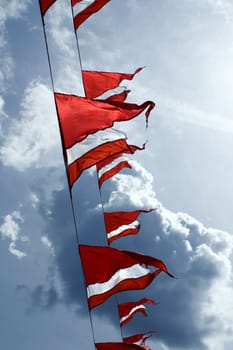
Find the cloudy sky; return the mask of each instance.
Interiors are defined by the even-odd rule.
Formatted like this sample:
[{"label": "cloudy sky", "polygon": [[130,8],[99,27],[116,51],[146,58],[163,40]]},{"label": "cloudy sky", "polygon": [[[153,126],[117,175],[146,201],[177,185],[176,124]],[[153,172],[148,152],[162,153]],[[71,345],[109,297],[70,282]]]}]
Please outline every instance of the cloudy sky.
[{"label": "cloudy sky", "polygon": [[[136,236],[119,239],[113,246],[152,255],[163,260],[177,279],[173,280],[164,275],[159,276],[146,290],[123,293],[117,299],[121,302],[149,296],[160,304],[148,307],[148,318],[138,315],[124,330],[124,336],[154,329],[160,332],[147,343],[155,350],[231,350],[233,345],[233,287],[232,280],[233,234],[232,229],[233,127],[232,104],[233,78],[233,6],[232,0],[131,0],[123,1],[112,0],[105,8],[87,21],[78,32],[83,68],[88,69],[120,71],[130,73],[140,66],[146,66],[133,80],[124,84],[132,90],[129,101],[140,103],[149,99],[155,101],[156,107],[150,117],[148,131],[144,130],[144,116],[119,127],[128,131],[129,139],[140,144],[148,140],[146,150],[135,154],[131,159],[132,170],[125,170],[103,185],[102,198],[107,211],[157,208],[155,212],[141,215],[141,232]],[[0,191],[1,195],[0,218],[0,275],[1,287],[0,310],[0,339],[4,350],[55,349],[59,350],[94,349],[74,226],[51,87],[51,83],[38,2],[26,0],[22,4],[16,0],[0,0]],[[58,0],[45,17],[55,89],[60,92],[83,94],[77,50],[68,0]],[[84,244],[106,244],[101,202],[94,170],[84,173],[75,186],[73,195],[80,242]],[[116,308],[117,302],[114,297],[91,313],[96,341],[121,341]]]}]

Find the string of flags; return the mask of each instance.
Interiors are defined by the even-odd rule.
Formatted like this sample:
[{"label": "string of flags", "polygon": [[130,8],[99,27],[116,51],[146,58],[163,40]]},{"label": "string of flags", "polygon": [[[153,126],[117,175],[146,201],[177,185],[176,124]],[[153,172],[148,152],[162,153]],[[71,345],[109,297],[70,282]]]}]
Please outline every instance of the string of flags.
[{"label": "string of flags", "polygon": [[[123,132],[114,128],[114,123],[129,121],[144,113],[146,118],[146,127],[148,127],[148,118],[155,105],[154,101],[146,101],[141,104],[125,102],[130,91],[125,88],[116,93],[111,91],[119,87],[123,80],[131,80],[141,71],[142,67],[137,68],[133,73],[83,70],[79,51],[80,66],[85,94],[85,97],[64,93],[53,89],[58,121],[72,207],[74,211],[72,192],[73,186],[85,170],[95,165],[100,195],[103,183],[125,168],[132,169],[128,155],[145,149],[145,143],[141,146],[128,144],[127,135]],[[144,290],[160,273],[164,273],[170,277],[174,277],[168,270],[164,262],[154,257],[137,252],[117,249],[111,246],[114,241],[129,235],[137,235],[140,229],[140,222],[138,218],[141,214],[150,213],[156,209],[108,212],[103,208],[103,216],[106,232],[106,246],[87,245],[79,244],[78,233],[77,231],[78,250],[81,260],[85,280],[87,300],[90,315],[92,309],[102,304],[113,295],[122,291],[137,290]],[[74,30],[78,45],[77,31],[82,24],[91,16],[103,8],[111,0],[69,0],[71,9]],[[149,331],[122,337],[122,342],[96,342],[93,334],[95,350],[151,350],[145,343],[156,331]],[[129,301],[122,303],[118,303],[119,325],[121,328],[132,320],[136,314],[140,313],[147,317],[146,304],[153,305],[157,303],[153,300],[145,297],[135,301]],[[39,0],[42,21],[49,63],[50,61],[46,31],[46,13],[60,0]],[[50,69],[52,83],[53,79],[52,69]],[[104,96],[107,91],[108,97]]]}]

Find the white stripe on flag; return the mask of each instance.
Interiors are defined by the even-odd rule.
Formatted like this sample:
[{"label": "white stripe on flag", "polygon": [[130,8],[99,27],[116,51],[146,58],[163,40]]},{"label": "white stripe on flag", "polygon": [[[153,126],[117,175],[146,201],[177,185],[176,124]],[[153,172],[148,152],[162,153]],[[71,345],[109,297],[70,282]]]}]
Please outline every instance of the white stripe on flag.
[{"label": "white stripe on flag", "polygon": [[130,317],[133,313],[137,312],[137,310],[142,309],[146,310],[145,306],[143,305],[139,305],[137,306],[132,308],[129,313],[125,316],[123,316],[120,320],[120,324],[122,323]]},{"label": "white stripe on flag", "polygon": [[120,157],[116,159],[109,164],[108,164],[102,168],[98,171],[98,176],[99,178],[106,172],[112,169],[120,163],[120,162],[127,161],[130,159],[127,157],[121,156],[123,157]]},{"label": "white stripe on flag", "polygon": [[150,274],[150,270],[141,266],[140,264],[136,264],[127,268],[121,269],[116,272],[108,281],[100,283],[91,284],[87,286],[87,294],[88,298],[89,298],[95,295],[99,295],[111,290],[113,288],[117,285],[122,281],[128,279],[135,279],[143,277],[149,274]]},{"label": "white stripe on flag", "polygon": [[127,225],[122,225],[120,226],[116,229],[108,233],[107,234],[107,238],[109,239],[115,236],[119,235],[124,231],[129,229],[133,229],[138,228],[139,224],[140,225],[139,221],[136,220],[131,223]]},{"label": "white stripe on flag", "polygon": [[88,135],[83,141],[77,143],[73,146],[72,147],[67,149],[67,157],[68,165],[69,165],[76,160],[88,152],[100,145],[106,143],[122,139],[126,139],[126,137],[124,133],[116,130],[110,129],[106,129],[104,130],[100,130],[93,134]]},{"label": "white stripe on flag", "polygon": [[97,0],[82,0],[77,3],[77,4],[73,6],[74,17],[79,13],[86,9],[88,7]]}]

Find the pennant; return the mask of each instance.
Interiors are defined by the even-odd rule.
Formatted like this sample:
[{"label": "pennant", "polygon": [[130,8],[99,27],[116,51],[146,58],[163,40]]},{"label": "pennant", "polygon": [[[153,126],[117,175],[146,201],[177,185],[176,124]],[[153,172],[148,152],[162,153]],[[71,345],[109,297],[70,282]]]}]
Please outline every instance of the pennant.
[{"label": "pennant", "polygon": [[115,101],[107,102],[100,100],[87,99],[79,96],[56,93],[54,93],[59,121],[62,133],[63,143],[66,149],[70,147],[86,138],[90,134],[94,133],[97,131],[112,127],[115,122],[131,120],[144,111],[147,119],[151,111],[155,105],[152,101],[147,101],[140,105]]},{"label": "pennant", "polygon": [[141,312],[145,316],[147,316],[146,308],[143,304],[147,303],[148,304],[157,304],[151,299],[143,298],[139,300],[134,302],[129,302],[123,303],[118,305],[118,309],[120,320],[120,326],[122,326],[128,323],[134,316],[137,312]]},{"label": "pennant", "polygon": [[40,8],[42,16],[44,16],[46,12],[49,8],[56,0],[39,0]]},{"label": "pennant", "polygon": [[143,345],[147,339],[151,337],[153,333],[159,333],[156,331],[148,331],[150,332],[136,334],[126,337],[123,338],[123,342],[126,343],[131,343],[141,345]]},{"label": "pennant", "polygon": [[[123,152],[120,154],[118,154],[108,158],[103,161],[98,163],[97,165],[97,169],[99,188],[102,186],[103,182],[107,180],[112,177],[124,168],[132,168],[128,161],[128,158],[123,156]],[[137,150],[144,150],[145,148],[145,144],[141,147],[135,146],[133,145],[129,145],[128,150],[125,150],[124,153],[132,154]]]},{"label": "pennant", "polygon": [[134,73],[130,74],[124,73],[110,72],[96,71],[82,70],[82,74],[84,85],[86,96],[88,98],[95,98],[101,95],[105,92],[109,90],[111,90],[119,86],[120,83],[124,80],[132,80],[136,74],[140,72],[142,70],[142,66],[141,68],[136,69]]},{"label": "pennant", "polygon": [[104,213],[104,217],[106,229],[108,243],[110,244],[115,240],[121,237],[128,236],[126,235],[136,234],[138,233],[140,229],[140,225],[139,221],[136,220],[138,216],[142,213],[148,213],[154,210],[155,209],[152,209],[148,210],[138,210],[130,212],[106,212]]},{"label": "pennant", "polygon": [[102,166],[100,165],[104,162],[97,163],[97,168],[98,180],[99,187],[100,189],[103,183],[103,182],[107,180],[119,172],[124,168],[132,168],[128,161],[128,158],[123,156],[118,157],[117,155],[112,157],[106,160],[109,160],[109,162],[106,166]]},{"label": "pennant", "polygon": [[[143,261],[143,255],[135,252],[133,257],[130,252],[107,247],[80,245],[79,248],[86,284],[89,308],[91,309],[103,303],[112,295],[118,292],[129,290],[138,290],[143,289],[149,285],[157,275],[163,271],[169,274],[165,265],[162,261],[152,257],[145,256],[145,261]],[[152,273],[148,267],[148,266],[152,266],[156,268]]]},{"label": "pennant", "polygon": [[113,342],[110,342],[106,343],[95,343],[96,349],[99,350],[150,350],[152,349],[145,345],[140,345],[128,343]]},{"label": "pennant", "polygon": [[126,99],[128,95],[131,91],[132,90],[124,90],[123,92],[116,94],[113,95],[108,97],[105,100],[104,98],[105,102],[110,102],[111,104],[111,101],[122,102],[124,102]]},{"label": "pennant", "polygon": [[73,8],[73,10],[75,13],[75,5],[81,4],[80,5],[85,4],[83,5],[87,4],[87,7],[83,10],[80,12],[76,14],[74,13],[74,26],[75,30],[77,30],[81,24],[93,14],[100,10],[103,6],[107,4],[110,0],[71,0],[71,4]]},{"label": "pennant", "polygon": [[94,134],[90,134],[87,138],[80,142],[76,144],[72,147],[67,149],[65,154],[67,161],[67,171],[69,182],[70,188],[72,187],[75,181],[79,178],[83,171],[114,155],[115,157],[123,152],[130,152],[131,146],[127,144],[125,134],[121,132],[114,129],[107,129],[105,130],[100,130]]}]

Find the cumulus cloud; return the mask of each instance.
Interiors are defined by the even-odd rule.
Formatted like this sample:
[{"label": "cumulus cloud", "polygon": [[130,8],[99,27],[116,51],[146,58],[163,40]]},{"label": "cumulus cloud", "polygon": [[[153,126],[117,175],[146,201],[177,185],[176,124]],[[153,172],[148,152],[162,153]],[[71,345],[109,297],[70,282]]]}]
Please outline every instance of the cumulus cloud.
[{"label": "cumulus cloud", "polygon": [[6,239],[10,240],[9,246],[8,249],[10,253],[20,259],[26,256],[26,253],[16,248],[16,241],[27,242],[29,237],[20,235],[21,228],[20,226],[24,221],[24,220],[19,211],[14,211],[10,214],[8,214],[3,218],[3,222],[0,226],[0,231],[2,238],[2,239]]},{"label": "cumulus cloud", "polygon": [[[166,209],[158,199],[153,191],[152,184],[153,177],[144,169],[139,164],[135,164],[132,177],[122,172],[106,185],[105,194],[109,208],[116,209],[122,208],[128,210],[147,206],[156,205],[155,212],[141,215],[141,232],[135,236],[129,236],[118,240],[115,246],[122,249],[133,250],[154,256],[163,260],[169,270],[178,278],[174,280],[164,275],[160,276],[145,291],[121,293],[118,301],[135,300],[138,296],[149,297],[161,303],[154,309],[148,308],[148,317],[142,320],[140,314],[123,330],[128,334],[135,332],[136,328],[139,332],[150,329],[153,323],[159,332],[159,345],[161,349],[188,349],[214,350],[218,343],[218,349],[225,350],[224,344],[233,344],[232,311],[233,304],[231,296],[233,292],[232,283],[232,268],[233,238],[230,233],[207,227],[186,213],[180,212],[176,213]],[[76,305],[79,309],[79,314],[86,311],[86,299],[84,287],[80,284],[82,272],[76,248],[75,232],[73,226],[67,197],[64,191],[54,192],[54,204],[51,210],[49,225],[47,229],[48,237],[54,248],[54,258],[53,263],[57,268],[63,287],[59,302]],[[78,216],[79,232],[82,244],[106,244],[103,221],[99,207],[91,200],[99,194],[93,191],[90,175],[82,179],[80,186],[83,210]],[[112,319],[113,304],[111,300],[95,312],[100,315],[104,308],[104,316],[118,328],[118,323]],[[47,291],[43,297],[43,289],[38,289],[35,294],[42,300],[48,296]],[[90,190],[89,201],[85,201],[85,189],[87,185]],[[157,346],[156,340],[151,341],[152,345]],[[118,208],[117,197],[121,204]],[[50,304],[57,303],[55,298]]]},{"label": "cumulus cloud", "polygon": [[157,200],[153,188],[153,176],[148,172],[137,162],[131,160],[130,163],[132,166],[134,174],[118,174],[112,178],[112,186],[110,194],[108,201],[104,204],[105,210],[113,211],[125,207],[125,205],[131,206],[131,208],[155,208],[157,204]]},{"label": "cumulus cloud", "polygon": [[58,124],[56,118],[56,113],[52,93],[45,84],[34,80],[26,90],[21,105],[21,119],[12,121],[10,125],[7,133],[5,133],[3,143],[0,149],[0,159],[5,166],[11,166],[20,171],[23,171],[32,167],[39,168],[56,166],[62,164],[61,149],[59,138]]}]

